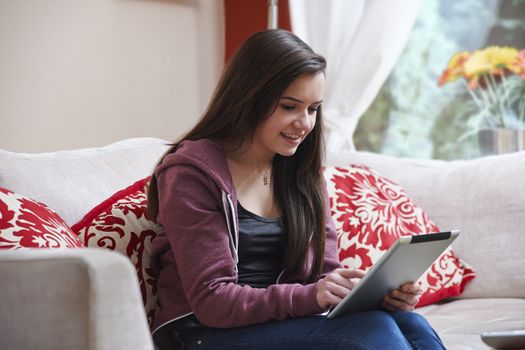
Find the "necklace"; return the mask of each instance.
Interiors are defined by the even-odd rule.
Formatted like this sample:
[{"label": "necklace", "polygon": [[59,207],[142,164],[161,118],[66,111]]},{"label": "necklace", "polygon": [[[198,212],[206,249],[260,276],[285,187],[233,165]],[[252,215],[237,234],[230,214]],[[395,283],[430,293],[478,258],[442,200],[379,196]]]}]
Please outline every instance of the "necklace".
[{"label": "necklace", "polygon": [[262,176],[263,184],[264,186],[268,186],[270,182],[270,167],[268,166],[264,169],[259,168],[255,163],[252,163],[253,165],[256,169],[260,176],[261,174]]},{"label": "necklace", "polygon": [[264,172],[263,175],[263,183],[265,186],[269,185],[269,176],[270,172],[268,167]]},{"label": "necklace", "polygon": [[264,186],[268,186],[270,182],[270,166],[268,166],[262,169],[258,166],[255,162],[248,160],[245,153],[242,153],[242,158],[253,166],[262,177],[263,183]]}]

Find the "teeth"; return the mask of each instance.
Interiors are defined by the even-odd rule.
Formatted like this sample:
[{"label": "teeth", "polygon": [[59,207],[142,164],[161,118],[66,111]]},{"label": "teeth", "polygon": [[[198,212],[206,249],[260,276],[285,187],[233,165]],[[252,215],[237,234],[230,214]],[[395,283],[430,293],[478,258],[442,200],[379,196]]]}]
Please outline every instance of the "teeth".
[{"label": "teeth", "polygon": [[288,138],[294,139],[295,140],[300,138],[301,137],[296,135],[285,133],[280,133],[284,136]]}]

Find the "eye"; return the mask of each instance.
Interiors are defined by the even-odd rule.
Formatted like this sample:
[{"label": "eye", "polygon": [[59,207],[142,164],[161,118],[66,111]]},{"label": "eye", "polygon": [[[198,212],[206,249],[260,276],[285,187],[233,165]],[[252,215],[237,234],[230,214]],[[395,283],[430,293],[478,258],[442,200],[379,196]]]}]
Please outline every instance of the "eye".
[{"label": "eye", "polygon": [[319,111],[319,107],[321,106],[311,106],[313,107],[309,107],[308,110],[309,114],[313,114],[318,112]]},{"label": "eye", "polygon": [[281,103],[281,107],[286,110],[292,110],[296,107],[294,105],[282,104]]}]

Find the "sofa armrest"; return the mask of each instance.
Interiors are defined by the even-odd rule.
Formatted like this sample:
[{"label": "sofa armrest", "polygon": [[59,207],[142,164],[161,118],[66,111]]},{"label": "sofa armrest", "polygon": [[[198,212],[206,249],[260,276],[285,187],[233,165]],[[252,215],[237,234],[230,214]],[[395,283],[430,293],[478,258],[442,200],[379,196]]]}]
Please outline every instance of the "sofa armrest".
[{"label": "sofa armrest", "polygon": [[5,251],[0,251],[0,349],[76,349],[80,350],[125,349],[154,349],[143,307],[135,271],[131,263],[125,256],[106,250],[86,248],[84,249],[58,250],[40,249]]}]

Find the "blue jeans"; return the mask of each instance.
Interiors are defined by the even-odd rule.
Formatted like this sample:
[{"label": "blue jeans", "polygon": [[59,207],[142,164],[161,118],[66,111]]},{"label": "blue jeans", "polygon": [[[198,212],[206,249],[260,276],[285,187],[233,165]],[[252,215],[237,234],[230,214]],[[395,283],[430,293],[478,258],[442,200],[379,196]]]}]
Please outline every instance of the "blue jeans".
[{"label": "blue jeans", "polygon": [[200,350],[225,349],[238,350],[243,349],[258,350],[274,350],[283,349],[287,350],[353,349],[359,350],[370,349],[423,349],[427,350],[440,349],[445,349],[439,337],[424,317],[416,313],[408,312],[402,312],[388,313],[384,311],[370,311],[329,319],[323,316],[314,316],[277,321],[251,326],[225,329],[203,328],[193,330],[182,335],[182,339],[187,350],[200,349]]}]

